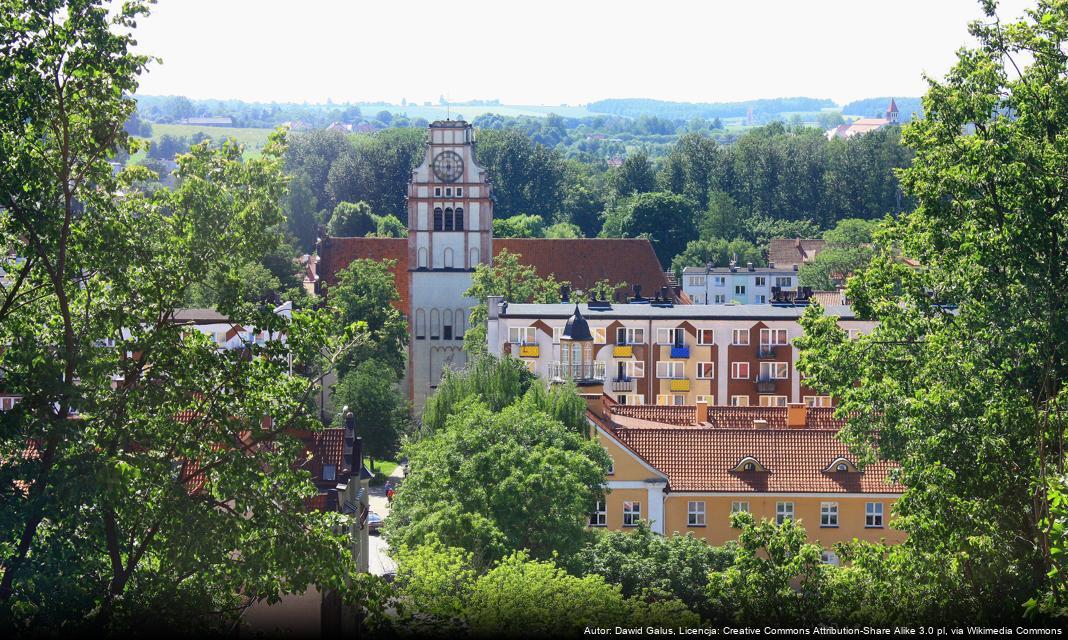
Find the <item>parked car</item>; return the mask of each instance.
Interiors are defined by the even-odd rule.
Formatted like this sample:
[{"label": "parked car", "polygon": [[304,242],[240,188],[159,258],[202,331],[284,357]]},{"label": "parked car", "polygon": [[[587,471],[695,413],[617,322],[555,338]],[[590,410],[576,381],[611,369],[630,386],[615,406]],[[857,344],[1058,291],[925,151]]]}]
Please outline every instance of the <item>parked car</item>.
[{"label": "parked car", "polygon": [[383,522],[383,517],[376,513],[377,512],[370,511],[367,520],[368,532],[372,534],[377,533],[380,529]]}]

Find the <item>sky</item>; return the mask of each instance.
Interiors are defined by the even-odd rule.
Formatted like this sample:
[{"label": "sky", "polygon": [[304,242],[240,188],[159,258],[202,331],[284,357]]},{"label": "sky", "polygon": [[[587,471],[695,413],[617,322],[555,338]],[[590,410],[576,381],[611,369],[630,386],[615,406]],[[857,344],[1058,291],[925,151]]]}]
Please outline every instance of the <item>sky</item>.
[{"label": "sky", "polygon": [[[829,98],[841,104],[854,99],[879,96],[918,96],[925,92],[924,72],[939,78],[952,66],[956,49],[971,43],[966,24],[982,15],[977,0],[613,0],[450,0],[373,0],[158,0],[151,16],[142,19],[136,33],[139,50],[162,58],[142,79],[139,93],[266,102],[435,101],[442,95],[455,102],[496,98],[507,104],[536,105],[582,104],[605,98],[637,97],[676,101],[717,102],[790,96]],[[1019,17],[1034,0],[1001,0],[1001,19]]]}]

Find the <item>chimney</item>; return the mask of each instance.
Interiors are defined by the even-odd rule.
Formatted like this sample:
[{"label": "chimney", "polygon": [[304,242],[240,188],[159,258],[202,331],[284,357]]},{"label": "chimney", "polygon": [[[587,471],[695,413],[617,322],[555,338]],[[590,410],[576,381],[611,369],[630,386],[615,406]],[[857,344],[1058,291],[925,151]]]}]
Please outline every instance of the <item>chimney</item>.
[{"label": "chimney", "polygon": [[768,265],[770,269],[774,269],[775,268],[775,264],[773,261],[769,261]]},{"label": "chimney", "polygon": [[641,298],[641,285],[636,283],[633,287],[634,291],[634,296],[637,300]]},{"label": "chimney", "polygon": [[569,298],[570,294],[570,289],[567,284],[560,285],[560,295],[562,303],[566,303],[570,302]]},{"label": "chimney", "polygon": [[607,413],[608,413],[605,401],[605,397],[603,393],[597,394],[580,394],[586,403],[587,410],[602,419],[606,419]]},{"label": "chimney", "polygon": [[768,429],[768,421],[765,419],[754,419],[753,423],[754,429]]},{"label": "chimney", "polygon": [[798,271],[798,264],[794,263],[792,266],[792,270],[796,272]]},{"label": "chimney", "polygon": [[749,272],[753,272],[755,270],[752,262],[747,262],[747,269]]},{"label": "chimney", "polygon": [[807,424],[807,405],[803,403],[789,403],[787,407],[787,427],[792,429],[795,428],[805,428]]},{"label": "chimney", "polygon": [[705,424],[709,422],[709,409],[707,401],[698,401],[696,404],[696,424]]},{"label": "chimney", "polygon": [[487,303],[488,319],[494,319],[498,318],[501,312],[501,303],[503,300],[503,296],[487,296]]}]

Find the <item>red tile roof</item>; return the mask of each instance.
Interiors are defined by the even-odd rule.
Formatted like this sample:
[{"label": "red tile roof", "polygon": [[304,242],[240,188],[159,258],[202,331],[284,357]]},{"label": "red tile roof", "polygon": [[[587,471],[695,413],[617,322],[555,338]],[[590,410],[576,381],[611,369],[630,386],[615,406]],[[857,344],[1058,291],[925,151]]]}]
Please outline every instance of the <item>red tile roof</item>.
[{"label": "red tile roof", "polygon": [[[840,457],[855,463],[857,458],[835,436],[844,423],[833,416],[833,408],[808,408],[805,428],[786,428],[787,408],[709,406],[709,421],[702,424],[666,424],[643,419],[639,416],[652,417],[667,407],[614,406],[607,421],[596,420],[611,429],[613,436],[650,465],[667,475],[671,490],[738,493],[752,492],[827,493],[901,493],[903,485],[887,482],[894,463],[879,462],[868,465],[858,473],[824,472],[834,460]],[[737,472],[733,469],[746,457],[754,457],[768,472]],[[695,417],[696,407],[670,407],[675,410],[688,409]],[[767,420],[767,427],[756,427],[754,420]]]},{"label": "red tile roof", "polygon": [[[554,276],[558,280],[570,282],[574,289],[586,289],[605,278],[613,283],[624,283],[631,292],[634,284],[641,285],[643,296],[655,296],[668,281],[648,239],[524,239],[494,239],[493,246],[495,256],[505,249],[521,256],[520,262],[533,267],[540,277]],[[356,259],[396,260],[393,270],[400,299],[398,306],[402,313],[410,313],[407,238],[328,237],[323,238],[318,274],[327,285],[336,284],[336,274]]]}]

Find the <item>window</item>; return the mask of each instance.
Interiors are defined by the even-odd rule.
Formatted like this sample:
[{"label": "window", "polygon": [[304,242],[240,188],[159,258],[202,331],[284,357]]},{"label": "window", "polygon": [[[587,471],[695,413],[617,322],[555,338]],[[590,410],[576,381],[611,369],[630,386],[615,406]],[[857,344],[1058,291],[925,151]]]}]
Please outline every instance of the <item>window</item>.
[{"label": "window", "polygon": [[464,231],[464,212],[463,208],[459,207],[455,211],[454,218],[455,216],[455,229],[458,231]]},{"label": "window", "polygon": [[697,395],[695,398],[695,402],[703,402],[710,405],[714,405],[715,404],[713,395]]},{"label": "window", "polygon": [[657,405],[664,406],[681,406],[685,405],[685,395],[677,394],[661,394],[657,396]]},{"label": "window", "polygon": [[706,276],[689,276],[688,280],[689,286],[705,286],[706,282]]},{"label": "window", "polygon": [[443,340],[453,340],[453,310],[445,310],[443,313]]},{"label": "window", "polygon": [[552,327],[552,342],[555,344],[559,344],[564,328],[562,327]]},{"label": "window", "polygon": [[465,313],[463,309],[457,309],[455,316],[455,329],[454,334],[456,340],[462,340],[465,332]]},{"label": "window", "polygon": [[776,502],[776,524],[780,525],[788,520],[792,522],[794,519],[794,502]]},{"label": "window", "polygon": [[748,501],[732,501],[731,506],[731,513],[735,513],[744,512],[748,513],[750,510],[750,506]]},{"label": "window", "polygon": [[877,502],[872,502],[870,503],[866,503],[865,510],[865,526],[869,528],[883,528],[883,503]]},{"label": "window", "polygon": [[452,189],[448,187],[445,190],[445,195],[451,197],[452,195]]},{"label": "window", "polygon": [[732,395],[730,401],[730,406],[743,407],[749,406],[749,396],[745,395]]},{"label": "window", "polygon": [[531,373],[536,375],[537,371],[537,361],[533,359],[524,359],[522,362],[524,367]]},{"label": "window", "polygon": [[645,340],[644,335],[644,329],[640,328],[635,329],[627,328],[617,328],[617,344],[623,345],[644,344]]},{"label": "window", "polygon": [[641,509],[640,502],[634,501],[625,501],[623,504],[623,527],[632,527],[637,526],[641,518]]},{"label": "window", "polygon": [[760,340],[760,344],[766,346],[783,346],[787,344],[787,329],[761,329]]},{"label": "window", "polygon": [[680,379],[684,377],[684,362],[672,362],[657,362],[657,377],[663,379]]},{"label": "window", "polygon": [[443,213],[441,207],[435,207],[433,214],[433,229],[436,231],[441,231],[443,228]]},{"label": "window", "polygon": [[759,406],[764,407],[783,407],[787,406],[787,396],[761,396],[759,399]]},{"label": "window", "polygon": [[745,295],[746,291],[746,286],[744,285],[736,285],[735,288],[735,295]]},{"label": "window", "polygon": [[688,526],[693,527],[704,527],[706,523],[705,518],[705,501],[688,501]]},{"label": "window", "polygon": [[804,396],[804,402],[809,407],[832,407],[831,397],[829,396]]},{"label": "window", "polygon": [[624,366],[624,374],[626,378],[644,378],[644,361],[631,360],[621,362]]},{"label": "window", "polygon": [[859,329],[848,329],[847,332],[848,337],[850,340],[854,340],[858,339],[861,335],[863,335]]},{"label": "window", "polygon": [[434,191],[434,195],[437,197],[440,197],[441,195],[441,188],[439,187],[435,187]]},{"label": "window", "polygon": [[657,344],[662,345],[682,345],[684,342],[684,330],[680,328],[669,329],[665,328],[661,328],[657,330]]},{"label": "window", "polygon": [[336,478],[336,465],[323,465],[322,470],[322,479],[325,481],[334,481]]},{"label": "window", "polygon": [[759,365],[759,374],[761,379],[770,380],[786,379],[788,376],[789,367],[787,362],[761,362]]},{"label": "window", "polygon": [[749,379],[750,375],[750,363],[746,362],[731,362],[731,379]]},{"label": "window", "polygon": [[450,231],[454,230],[454,223],[453,208],[446,208],[444,212],[444,231]]},{"label": "window", "polygon": [[606,327],[596,327],[590,329],[593,337],[593,344],[606,344]]},{"label": "window", "polygon": [[644,396],[640,394],[623,394],[618,397],[619,402],[624,405],[644,405]]},{"label": "window", "polygon": [[714,379],[714,362],[699,362],[697,365],[697,379]]},{"label": "window", "polygon": [[609,475],[614,475],[614,463],[615,462],[610,459],[609,463],[609,467],[607,473]]},{"label": "window", "polygon": [[440,315],[438,309],[432,309],[430,315],[430,340],[436,340],[440,338]]},{"label": "window", "polygon": [[754,303],[759,304],[766,304],[768,298],[764,295],[757,295],[755,296],[754,297]]},{"label": "window", "polygon": [[774,286],[782,288],[791,288],[793,285],[792,281],[792,277],[788,276],[779,276],[774,279]]},{"label": "window", "polygon": [[725,304],[726,298],[724,294],[715,294],[714,297],[714,304]]},{"label": "window", "polygon": [[463,188],[461,187],[457,187],[455,191],[456,191],[456,196],[458,197],[462,197],[463,195]]},{"label": "window", "polygon": [[840,565],[839,564],[839,558],[834,552],[829,550],[826,550],[821,553],[821,561],[825,564],[836,566]]},{"label": "window", "polygon": [[717,287],[725,287],[725,276],[715,276],[713,279],[713,284]]},{"label": "window", "polygon": [[767,287],[767,280],[765,276],[756,276],[754,279],[754,287]]},{"label": "window", "polygon": [[535,327],[509,327],[509,342],[515,344],[536,344]]},{"label": "window", "polygon": [[426,324],[425,311],[421,309],[416,310],[415,333],[415,339],[425,339],[426,335]]},{"label": "window", "polygon": [[594,512],[590,515],[589,526],[594,527],[602,527],[606,526],[606,506],[604,501],[597,501]]},{"label": "window", "polygon": [[734,329],[732,332],[732,345],[739,346],[749,346],[749,329]]},{"label": "window", "polygon": [[698,345],[715,345],[714,336],[714,330],[710,329],[700,329],[697,331],[698,341]]},{"label": "window", "polygon": [[829,528],[838,527],[838,503],[828,502],[822,502],[820,510],[820,526],[822,527]]}]

